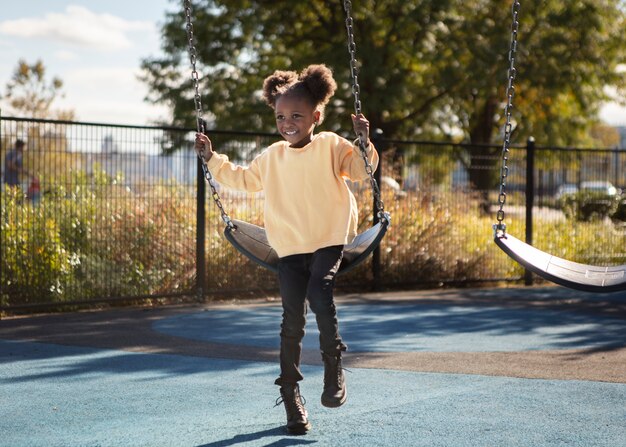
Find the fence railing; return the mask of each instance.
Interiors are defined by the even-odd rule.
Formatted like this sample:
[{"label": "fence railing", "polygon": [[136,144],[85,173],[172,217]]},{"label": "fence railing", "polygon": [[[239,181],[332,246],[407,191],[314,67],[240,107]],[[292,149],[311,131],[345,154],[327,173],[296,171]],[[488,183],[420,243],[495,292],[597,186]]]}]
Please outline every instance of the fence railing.
[{"label": "fence railing", "polygon": [[[221,236],[222,223],[208,193],[193,148],[194,129],[70,122],[3,117],[0,122],[0,145],[5,172],[5,156],[18,138],[26,141],[21,182],[15,187],[3,184],[0,310],[177,297],[274,294],[277,289],[276,277],[239,255]],[[498,193],[500,146],[420,141],[398,141],[379,139],[375,142],[382,155],[381,169],[377,173],[386,207],[392,213],[392,227],[372,260],[337,281],[342,290],[385,289],[522,280],[526,273],[496,248],[491,239]],[[509,231],[558,256],[585,263],[610,264],[626,262],[623,220],[617,207],[601,216],[580,216],[566,199],[582,188],[612,185],[617,189],[626,186],[626,152],[618,150],[593,150],[526,145],[511,148],[507,191],[506,218]],[[215,148],[244,164],[279,137],[271,134],[211,131]],[[231,216],[262,224],[263,194],[251,195],[219,188]],[[370,226],[373,214],[372,197],[367,184],[352,187],[360,206],[361,226]]]}]

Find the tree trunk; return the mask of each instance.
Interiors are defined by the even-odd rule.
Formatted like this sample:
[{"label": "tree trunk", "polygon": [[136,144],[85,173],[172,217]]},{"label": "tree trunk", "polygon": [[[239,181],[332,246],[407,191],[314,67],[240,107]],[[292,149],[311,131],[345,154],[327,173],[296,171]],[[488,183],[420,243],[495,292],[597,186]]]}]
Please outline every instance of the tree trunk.
[{"label": "tree trunk", "polygon": [[492,143],[492,138],[495,128],[495,117],[499,103],[496,97],[490,97],[484,103],[475,124],[471,129],[470,134],[470,143],[477,145],[470,148],[470,163],[468,171],[470,184],[479,194],[481,199],[481,208],[485,214],[489,214],[490,210],[489,192],[495,190],[498,185],[499,170],[497,168],[499,161],[498,155],[501,150],[496,147],[486,146]]}]

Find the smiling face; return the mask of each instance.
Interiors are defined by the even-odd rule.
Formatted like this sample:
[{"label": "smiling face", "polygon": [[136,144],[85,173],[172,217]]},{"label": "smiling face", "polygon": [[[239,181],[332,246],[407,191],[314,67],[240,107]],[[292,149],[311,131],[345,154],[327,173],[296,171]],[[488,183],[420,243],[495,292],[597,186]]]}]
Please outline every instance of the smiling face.
[{"label": "smiling face", "polygon": [[283,95],[276,100],[275,107],[275,113],[277,129],[286,141],[290,143],[290,147],[297,148],[301,148],[311,141],[314,128],[320,117],[320,111],[315,108],[311,103],[304,98],[298,95]]}]

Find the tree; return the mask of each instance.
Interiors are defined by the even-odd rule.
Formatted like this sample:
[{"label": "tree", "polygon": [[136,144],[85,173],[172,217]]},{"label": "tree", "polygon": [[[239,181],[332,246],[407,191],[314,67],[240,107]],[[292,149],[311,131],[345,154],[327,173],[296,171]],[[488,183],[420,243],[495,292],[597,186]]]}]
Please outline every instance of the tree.
[{"label": "tree", "polygon": [[[62,95],[63,82],[60,78],[56,77],[48,81],[44,64],[40,59],[31,65],[24,60],[19,61],[11,79],[6,86],[6,93],[3,99],[7,101],[11,113],[15,115],[30,118],[50,118],[70,121],[74,119],[74,112],[70,110],[53,110],[52,106],[55,100]],[[51,181],[58,173],[70,168],[77,166],[77,154],[67,152],[66,125],[52,125],[18,122],[15,132],[26,138],[28,146],[24,161],[25,167],[43,181]],[[13,141],[7,141],[4,136],[0,143],[3,149],[11,147]]]},{"label": "tree", "polygon": [[[554,0],[523,1],[520,17],[514,116],[514,141],[523,143],[529,136],[533,136],[544,145],[574,145],[589,144],[591,140],[589,131],[596,122],[600,105],[607,99],[606,86],[621,87],[621,97],[624,98],[624,75],[618,72],[617,65],[624,60],[626,43],[623,33],[625,18],[623,2],[616,0],[563,2]],[[457,67],[467,71],[469,83],[461,81],[457,92],[447,98],[452,117],[460,118],[466,137],[471,143],[488,144],[501,137],[503,101],[505,94],[507,68],[511,13],[505,6],[507,1],[483,1],[481,8],[476,8],[476,2],[465,2],[462,17],[474,16],[475,23],[462,20],[446,22],[451,30],[446,48],[460,60]],[[485,162],[499,153],[499,149],[480,146],[471,152],[469,168],[485,166]],[[489,190],[493,184],[493,175],[486,175],[484,169],[470,169],[470,181],[480,190]],[[475,32],[480,23],[480,33]]]},{"label": "tree", "polygon": [[[485,146],[501,138],[511,24],[511,0],[364,0],[352,2],[358,57],[363,63],[359,76],[364,112],[374,127],[381,128],[387,138],[455,138],[477,145],[470,155],[460,158],[470,167],[497,166],[497,150]],[[352,106],[342,2],[295,2],[262,0],[194,1],[194,25],[203,103],[210,113],[214,127],[247,129],[273,131],[273,119],[258,95],[262,79],[276,69],[297,68],[322,61],[333,68],[340,88],[334,101],[328,106],[326,125],[332,130],[349,129],[348,113]],[[585,143],[590,126],[596,122],[600,105],[607,99],[605,87],[614,87],[623,101],[626,93],[625,73],[618,73],[617,66],[626,56],[625,9],[624,0],[524,0],[521,10],[514,119],[514,141],[523,142],[530,134],[545,145]],[[194,113],[183,12],[168,15],[163,30],[164,57],[143,60],[144,78],[151,88],[150,100],[171,105],[175,124],[192,125]],[[470,169],[470,181],[481,190],[493,189],[495,169]]]},{"label": "tree", "polygon": [[591,127],[590,135],[593,139],[600,147],[605,148],[615,148],[619,147],[620,141],[620,134],[618,130],[614,127],[608,125],[602,124],[598,124]]},{"label": "tree", "polygon": [[74,113],[68,110],[52,111],[51,107],[53,102],[62,95],[63,81],[55,76],[49,83],[46,78],[46,69],[42,61],[38,60],[32,64],[28,64],[25,60],[20,59],[11,79],[7,84],[5,97],[13,113],[31,118],[57,118],[69,120],[73,119]]},{"label": "tree", "polygon": [[[340,128],[349,129],[349,113],[353,108],[342,2],[295,2],[260,0],[194,2],[194,24],[203,102],[215,126],[222,128],[240,128],[242,122],[250,130],[275,131],[273,117],[259,95],[263,78],[277,69],[289,68],[298,70],[311,63],[325,63],[333,69],[340,88],[327,110],[326,125],[335,130]],[[419,75],[429,67],[415,56],[413,47],[424,47],[431,28],[435,28],[452,2],[448,0],[408,2],[397,0],[375,1],[371,0],[354,9],[357,56],[365,66],[360,75],[363,109],[374,127],[380,127],[389,135],[402,135],[401,124],[428,112],[440,93],[429,88],[435,83],[425,75]],[[193,90],[191,84],[186,35],[184,31],[184,14],[168,14],[163,30],[164,58],[143,60],[144,78],[151,88],[150,100],[169,104],[173,111],[174,124],[194,125]]]}]

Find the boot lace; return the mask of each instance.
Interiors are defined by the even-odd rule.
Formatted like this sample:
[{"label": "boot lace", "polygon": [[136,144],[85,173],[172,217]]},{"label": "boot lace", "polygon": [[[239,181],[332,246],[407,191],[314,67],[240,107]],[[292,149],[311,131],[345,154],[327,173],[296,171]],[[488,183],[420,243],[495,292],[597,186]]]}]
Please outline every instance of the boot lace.
[{"label": "boot lace", "polygon": [[341,366],[341,359],[334,357],[325,355],[325,360],[331,367],[325,368],[324,375],[324,383],[325,387],[332,386],[336,386],[337,388],[341,388],[344,380],[343,372],[351,372],[351,371]]},{"label": "boot lace", "polygon": [[[302,405],[306,405],[306,400],[303,395],[299,395],[300,399],[295,399],[297,404]],[[279,406],[285,402],[283,396],[281,396],[277,398],[274,406],[275,407]]]},{"label": "boot lace", "polygon": [[306,404],[306,399],[300,393],[299,388],[296,388],[294,391],[293,399],[289,398],[285,400],[285,396],[281,392],[281,396],[277,398],[275,403],[274,408],[284,403],[289,415],[289,420],[294,415],[304,416],[306,412],[304,405]]}]

